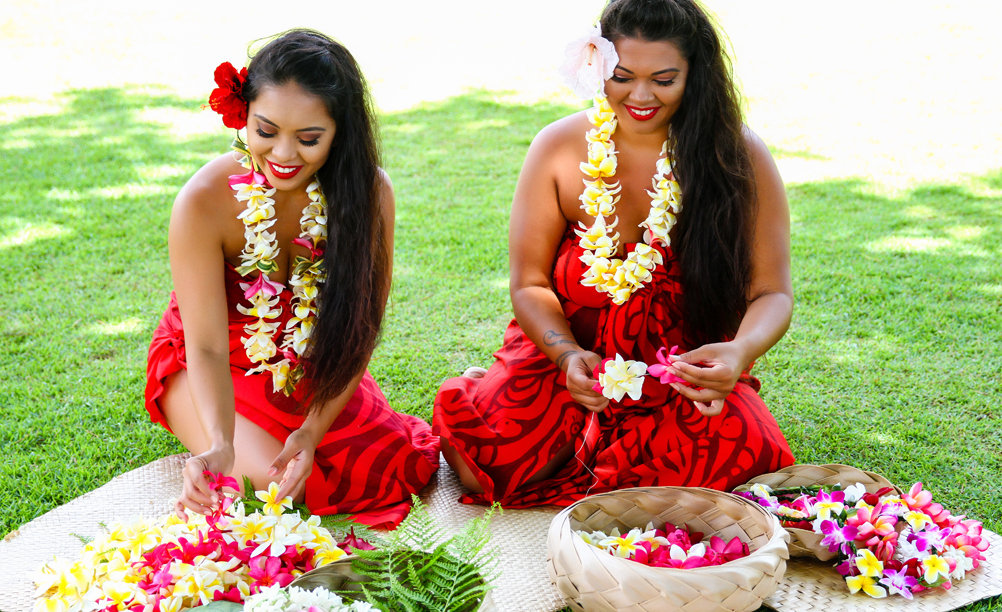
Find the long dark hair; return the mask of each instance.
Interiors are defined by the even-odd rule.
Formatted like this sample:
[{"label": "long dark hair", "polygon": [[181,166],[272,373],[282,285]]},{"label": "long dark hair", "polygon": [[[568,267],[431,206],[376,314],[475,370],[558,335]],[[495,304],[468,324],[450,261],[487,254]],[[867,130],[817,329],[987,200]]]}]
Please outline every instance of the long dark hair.
[{"label": "long dark hair", "polygon": [[682,103],[670,121],[669,146],[675,153],[675,175],[681,187],[683,208],[673,244],[683,275],[685,328],[693,343],[717,342],[734,335],[746,309],[751,273],[751,233],[756,213],[753,169],[743,129],[740,98],[733,81],[731,63],[714,25],[700,5],[692,0],[611,0],[600,17],[603,35],[613,41],[622,37],[673,43],[689,63]]},{"label": "long dark hair", "polygon": [[379,197],[379,172],[380,156],[374,114],[366,83],[353,57],[343,45],[316,31],[297,29],[282,34],[255,53],[249,65],[244,97],[250,104],[264,87],[295,83],[324,102],[336,128],[328,159],[316,175],[328,205],[328,236],[324,259],[326,278],[318,297],[319,310],[310,348],[305,356],[307,398],[312,395],[308,408],[314,411],[344,391],[351,380],[365,367],[378,340],[389,284],[389,254]]}]

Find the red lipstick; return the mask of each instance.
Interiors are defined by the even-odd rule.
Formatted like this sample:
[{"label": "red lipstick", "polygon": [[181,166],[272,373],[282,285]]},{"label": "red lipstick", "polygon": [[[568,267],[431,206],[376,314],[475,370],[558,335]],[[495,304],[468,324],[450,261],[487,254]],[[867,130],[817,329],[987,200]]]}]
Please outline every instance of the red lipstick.
[{"label": "red lipstick", "polygon": [[624,106],[630,116],[634,119],[640,121],[645,121],[653,119],[658,113],[660,107],[641,108],[629,106],[624,104]]},{"label": "red lipstick", "polygon": [[305,166],[285,166],[277,164],[267,159],[264,161],[266,161],[275,177],[279,179],[288,179],[293,177]]}]

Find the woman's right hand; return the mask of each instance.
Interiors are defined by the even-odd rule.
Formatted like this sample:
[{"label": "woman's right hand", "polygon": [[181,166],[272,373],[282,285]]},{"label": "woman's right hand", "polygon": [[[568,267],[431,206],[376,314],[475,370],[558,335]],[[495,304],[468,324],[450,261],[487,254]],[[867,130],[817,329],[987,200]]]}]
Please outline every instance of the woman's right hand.
[{"label": "woman's right hand", "polygon": [[595,367],[601,363],[602,359],[599,355],[589,351],[580,350],[571,355],[566,362],[567,387],[573,399],[589,410],[596,412],[602,412],[610,401],[600,393],[594,390],[594,386],[598,383],[593,374]]},{"label": "woman's right hand", "polygon": [[213,491],[209,488],[209,483],[203,472],[219,473],[228,475],[233,468],[235,459],[233,446],[218,448],[213,448],[206,452],[188,459],[183,470],[183,492],[176,504],[175,511],[180,518],[187,521],[186,508],[200,514],[207,514],[219,508],[221,501],[220,493]]}]

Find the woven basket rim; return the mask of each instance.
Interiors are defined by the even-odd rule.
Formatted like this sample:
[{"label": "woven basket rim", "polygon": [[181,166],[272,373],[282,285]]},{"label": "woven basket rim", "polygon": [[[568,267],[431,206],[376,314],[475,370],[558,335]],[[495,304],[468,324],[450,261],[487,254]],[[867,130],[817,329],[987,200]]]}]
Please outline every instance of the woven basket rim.
[{"label": "woven basket rim", "polygon": [[[630,563],[627,567],[633,569],[638,565],[663,572],[667,575],[674,575],[682,577],[698,574],[710,575],[724,571],[750,561],[757,556],[775,555],[770,551],[763,551],[779,539],[785,540],[788,548],[790,538],[776,516],[765,510],[760,506],[740,496],[728,492],[702,487],[660,486],[651,487],[635,487],[600,493],[584,498],[565,508],[553,518],[553,523],[559,522],[561,529],[569,529],[573,533],[570,523],[570,513],[576,506],[590,500],[602,497],[617,497],[624,493],[637,493],[655,490],[700,491],[718,495],[727,499],[739,500],[747,508],[763,516],[770,525],[772,531],[766,543],[749,552],[747,556],[717,565],[686,569],[665,567],[650,566],[615,555],[599,556],[605,561],[607,556],[614,563]],[[595,548],[579,537],[573,540],[575,546],[585,546],[584,550]]]}]

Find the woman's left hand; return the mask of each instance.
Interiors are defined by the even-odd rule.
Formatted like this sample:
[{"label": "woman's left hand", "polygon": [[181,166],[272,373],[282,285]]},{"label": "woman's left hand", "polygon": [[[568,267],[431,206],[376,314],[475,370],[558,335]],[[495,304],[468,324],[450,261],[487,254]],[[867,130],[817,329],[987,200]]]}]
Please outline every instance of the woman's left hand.
[{"label": "woman's left hand", "polygon": [[671,385],[677,392],[693,401],[702,414],[709,416],[717,416],[722,411],[725,399],[733,389],[739,378],[743,369],[742,360],[744,355],[732,341],[705,345],[683,354],[670,356],[671,364],[668,371],[698,388],[693,388],[676,382]]},{"label": "woman's left hand", "polygon": [[304,488],[306,481],[312,470],[316,444],[312,436],[301,428],[294,431],[289,435],[282,451],[275,460],[268,472],[269,476],[276,476],[284,471],[279,487],[278,499],[282,499],[287,496],[297,499]]}]

